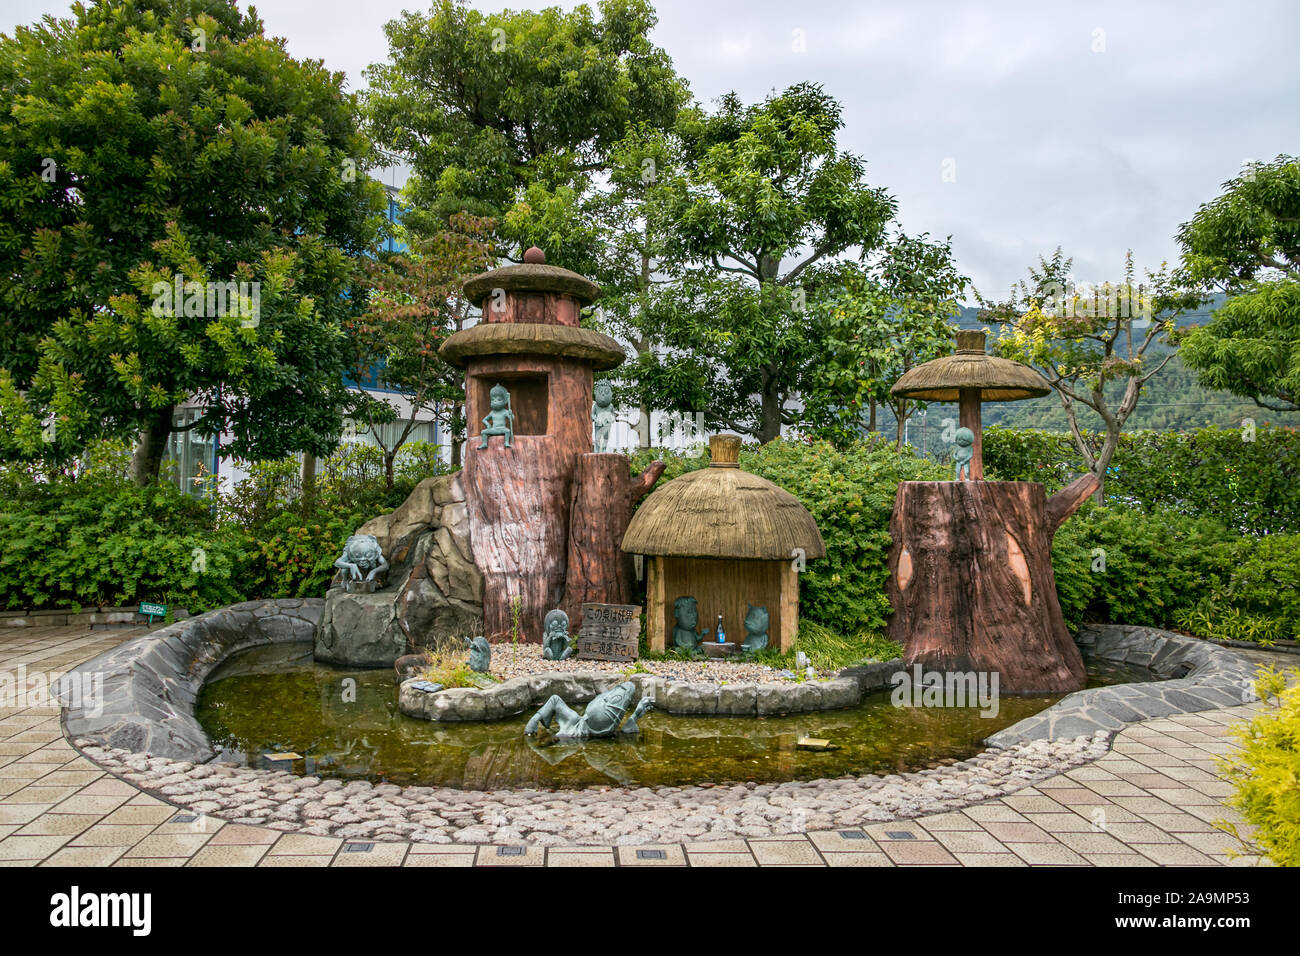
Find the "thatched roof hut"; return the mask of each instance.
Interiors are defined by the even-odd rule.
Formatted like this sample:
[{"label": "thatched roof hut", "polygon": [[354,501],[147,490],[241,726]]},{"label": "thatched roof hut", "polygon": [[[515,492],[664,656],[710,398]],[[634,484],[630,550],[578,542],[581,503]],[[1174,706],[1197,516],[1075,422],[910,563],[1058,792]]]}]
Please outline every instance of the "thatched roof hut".
[{"label": "thatched roof hut", "polygon": [[651,494],[634,514],[622,542],[623,552],[650,557],[647,581],[647,639],[652,650],[663,650],[674,625],[673,606],[678,597],[695,597],[701,622],[709,630],[721,613],[726,634],[738,642],[745,638],[743,623],[749,605],[768,608],[771,645],[788,650],[797,631],[798,583],[796,564],[825,556],[825,546],[812,515],[794,496],[769,481],[738,468],[739,436],[719,435],[710,439],[711,466],[676,478]]}]

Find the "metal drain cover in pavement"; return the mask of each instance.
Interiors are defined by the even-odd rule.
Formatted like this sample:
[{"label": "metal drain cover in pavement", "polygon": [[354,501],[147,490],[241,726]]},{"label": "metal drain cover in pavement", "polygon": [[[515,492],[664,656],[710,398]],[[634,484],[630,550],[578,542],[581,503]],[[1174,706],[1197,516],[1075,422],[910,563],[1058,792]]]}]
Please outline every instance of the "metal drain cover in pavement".
[{"label": "metal drain cover in pavement", "polygon": [[915,834],[909,831],[886,831],[886,836],[894,840],[912,840],[916,839]]},{"label": "metal drain cover in pavement", "polygon": [[845,831],[838,831],[840,838],[847,840],[866,840],[866,834],[861,831],[843,830]]},{"label": "metal drain cover in pavement", "polygon": [[657,849],[637,849],[636,854],[638,859],[666,859],[666,851]]},{"label": "metal drain cover in pavement", "polygon": [[525,856],[525,847],[521,846],[499,846],[497,849],[498,856]]},{"label": "metal drain cover in pavement", "polygon": [[198,816],[194,814],[179,814],[172,818],[171,822],[176,823],[191,823],[198,819]]},{"label": "metal drain cover in pavement", "polygon": [[354,853],[361,852],[367,853],[373,851],[374,843],[359,843],[347,843],[344,847],[344,852]]}]

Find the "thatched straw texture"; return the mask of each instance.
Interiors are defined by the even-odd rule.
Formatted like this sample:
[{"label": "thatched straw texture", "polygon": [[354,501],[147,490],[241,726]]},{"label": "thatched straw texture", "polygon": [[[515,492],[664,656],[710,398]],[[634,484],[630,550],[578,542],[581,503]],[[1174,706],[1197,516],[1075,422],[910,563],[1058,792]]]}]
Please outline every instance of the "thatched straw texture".
[{"label": "thatched straw texture", "polygon": [[590,363],[595,370],[613,369],[625,360],[626,354],[615,339],[593,330],[553,324],[533,323],[481,323],[473,327],[456,332],[445,340],[439,348],[440,355],[451,364],[463,366],[468,358],[487,355],[540,355],[563,356]]},{"label": "thatched straw texture", "polygon": [[476,276],[466,281],[464,287],[466,299],[478,305],[495,290],[531,292],[552,292],[570,295],[586,304],[598,298],[600,290],[597,284],[574,272],[560,267],[542,264],[525,263],[493,270]]},{"label": "thatched straw texture", "polygon": [[985,354],[984,332],[959,330],[957,334],[958,350],[955,354],[930,361],[908,371],[891,387],[891,394],[899,397],[925,401],[957,402],[962,388],[979,388],[981,401],[1004,401],[1040,397],[1052,391],[1050,385],[1037,371],[1021,363]]},{"label": "thatched straw texture", "polygon": [[765,479],[742,470],[729,462],[715,462],[711,467],[680,476],[651,494],[633,516],[621,545],[624,553],[686,557],[774,560],[791,560],[793,548],[803,548],[808,559],[824,557],[825,547],[813,517],[794,496]]}]

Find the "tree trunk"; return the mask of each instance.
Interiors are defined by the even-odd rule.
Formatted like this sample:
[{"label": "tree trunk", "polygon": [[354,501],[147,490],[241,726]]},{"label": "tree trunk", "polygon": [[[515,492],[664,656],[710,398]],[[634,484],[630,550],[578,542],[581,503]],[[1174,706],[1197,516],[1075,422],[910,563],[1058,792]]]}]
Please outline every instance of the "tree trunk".
[{"label": "tree trunk", "polygon": [[627,456],[616,453],[589,453],[580,456],[575,471],[571,504],[564,608],[574,630],[581,627],[582,603],[631,604],[633,573],[632,558],[621,551],[620,546],[635,505],[652,487],[664,470],[665,462],[654,461],[635,479],[631,479]]},{"label": "tree trunk", "polygon": [[303,456],[300,479],[301,492],[300,496],[302,505],[305,511],[311,510],[315,506],[316,492],[316,458],[311,452],[304,452]]},{"label": "tree trunk", "polygon": [[1084,662],[1062,619],[1051,561],[1051,544],[1056,531],[1096,487],[1097,477],[1089,472],[1049,499],[1039,483],[969,481],[900,483],[890,526],[892,539],[887,592],[894,610],[888,636],[904,645],[907,668],[920,664],[924,671],[999,673],[999,692],[1014,694],[1065,693],[1085,686]]},{"label": "tree trunk", "polygon": [[173,429],[173,407],[153,411],[145,427],[140,433],[131,466],[131,477],[136,485],[142,487],[156,481],[159,476],[161,463],[166,451],[167,441]]},{"label": "tree trunk", "polygon": [[756,437],[761,444],[765,444],[779,437],[781,425],[781,403],[775,389],[775,377],[764,370],[762,378],[761,403],[761,415],[758,432]]}]

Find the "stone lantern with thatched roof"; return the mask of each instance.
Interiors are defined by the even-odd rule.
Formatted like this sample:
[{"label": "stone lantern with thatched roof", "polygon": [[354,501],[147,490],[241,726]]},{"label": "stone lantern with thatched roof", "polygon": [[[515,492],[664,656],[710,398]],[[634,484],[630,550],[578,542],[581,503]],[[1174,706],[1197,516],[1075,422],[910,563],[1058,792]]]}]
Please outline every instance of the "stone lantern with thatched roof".
[{"label": "stone lantern with thatched roof", "polygon": [[792,648],[798,625],[798,569],[804,561],[825,556],[825,547],[812,515],[793,495],[772,483],[739,468],[740,437],[717,434],[710,439],[711,466],[678,477],[651,494],[633,516],[622,542],[623,552],[647,556],[646,633],[650,650],[663,651],[674,626],[674,605],[679,597],[695,597],[701,624],[711,625],[721,613],[726,633],[739,642],[745,636],[743,624],[749,605],[768,608],[770,645],[784,652]]}]

